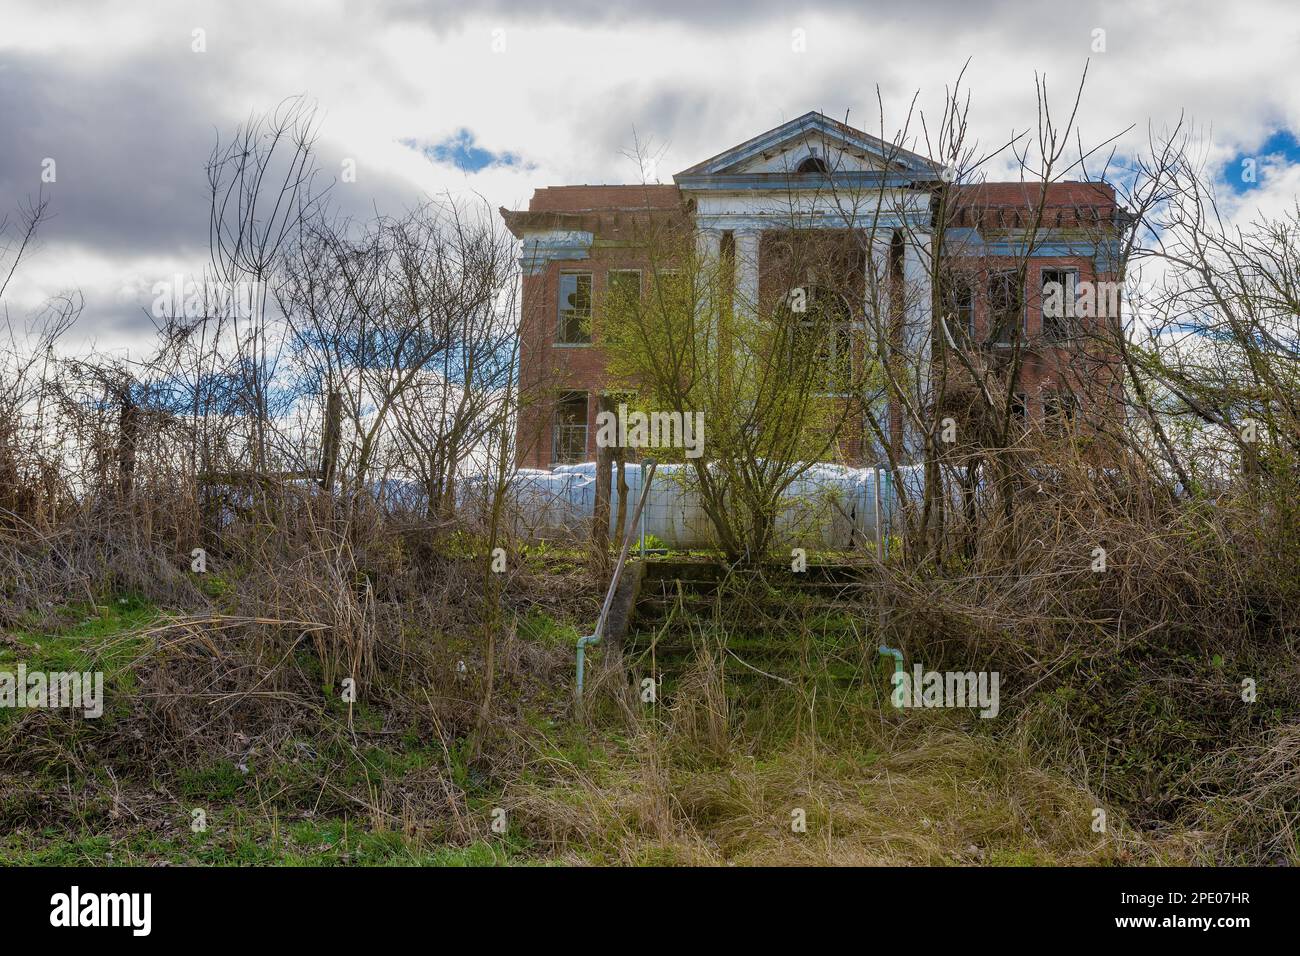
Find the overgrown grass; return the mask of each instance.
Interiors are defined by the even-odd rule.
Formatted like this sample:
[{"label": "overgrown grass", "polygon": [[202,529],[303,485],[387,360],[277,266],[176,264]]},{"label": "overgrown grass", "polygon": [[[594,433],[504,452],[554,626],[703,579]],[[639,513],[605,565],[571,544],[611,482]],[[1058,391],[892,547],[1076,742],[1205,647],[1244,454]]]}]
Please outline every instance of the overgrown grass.
[{"label": "overgrown grass", "polygon": [[[998,865],[1297,862],[1295,756],[1298,752],[1294,592],[1276,585],[1275,555],[1261,566],[1249,557],[1261,531],[1222,511],[1181,517],[1166,534],[1132,525],[1086,527],[1013,558],[992,551],[919,569],[892,559],[828,603],[751,571],[675,610],[654,656],[608,642],[590,656],[588,708],[580,716],[572,705],[574,644],[598,614],[601,586],[584,549],[555,543],[515,549],[494,618],[484,611],[482,540],[460,533],[441,551],[410,530],[379,523],[344,540],[327,523],[233,531],[206,575],[188,575],[186,560],[112,543],[13,566],[42,587],[0,632],[0,669],[105,670],[109,709],[100,721],[69,712],[4,711],[0,723],[0,862],[450,865],[554,863],[684,864],[851,863]],[[967,711],[894,710],[883,643],[930,668],[1002,672],[1000,718],[988,722]],[[1108,534],[1114,573],[1090,575],[1085,544]],[[494,619],[492,696],[487,707],[487,622]],[[1255,682],[1256,702],[1242,702],[1242,677]]]},{"label": "overgrown grass", "polygon": [[[1092,799],[1069,784],[1034,770],[1023,754],[945,715],[904,720],[881,709],[881,692],[824,676],[815,683],[819,702],[808,712],[809,687],[763,687],[763,693],[730,697],[722,742],[705,740],[692,708],[712,680],[727,681],[724,667],[687,676],[677,700],[646,706],[628,723],[609,716],[594,726],[541,710],[529,711],[511,731],[523,753],[511,778],[487,772],[459,746],[445,747],[415,731],[387,732],[388,718],[371,705],[353,710],[350,735],[323,733],[285,739],[273,752],[252,751],[167,770],[125,767],[111,755],[80,777],[52,766],[27,777],[29,818],[0,843],[0,863],[53,865],[140,865],[162,861],[199,865],[510,865],[545,862],[660,864],[697,863],[836,863],[1123,862],[1153,851],[1131,835],[1094,835],[1088,829]],[[85,664],[100,646],[131,648],[138,659],[142,632],[159,616],[146,602],[106,602],[94,616],[69,608],[66,630],[44,636],[45,664]],[[519,638],[567,659],[577,630],[537,611],[522,621]],[[442,786],[457,795],[452,816],[432,813],[427,791]],[[60,825],[39,826],[41,804],[75,805]],[[829,646],[828,634],[850,622],[832,616],[814,622],[815,646]],[[738,654],[773,634],[737,638]],[[505,811],[506,833],[492,832],[493,811]],[[347,719],[337,705],[327,710],[334,723]],[[791,827],[800,810],[805,830]],[[888,673],[875,667],[868,684]]]}]

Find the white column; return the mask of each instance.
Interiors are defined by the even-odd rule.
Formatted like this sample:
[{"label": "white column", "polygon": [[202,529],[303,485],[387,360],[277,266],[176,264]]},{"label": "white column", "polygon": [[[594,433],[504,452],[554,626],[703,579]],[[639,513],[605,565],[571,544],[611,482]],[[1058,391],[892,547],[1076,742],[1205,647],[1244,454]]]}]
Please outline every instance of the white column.
[{"label": "white column", "polygon": [[717,268],[720,260],[722,231],[718,229],[704,227],[696,230],[696,254],[697,258],[695,281],[697,292],[696,313],[697,319],[703,319],[709,315],[713,298],[716,294]]},{"label": "white column", "polygon": [[702,264],[716,262],[720,254],[721,230],[713,228],[699,228],[696,234],[696,244],[697,254]]},{"label": "white column", "polygon": [[915,354],[920,364],[928,366],[932,325],[932,302],[930,248],[930,237],[926,235],[914,235],[908,237],[904,247],[904,285],[905,289],[904,334],[908,349]]},{"label": "white column", "polygon": [[[894,234],[893,229],[877,228],[870,237],[864,292],[864,340],[869,353],[868,360],[886,362],[890,353],[891,306],[890,257]],[[883,423],[888,434],[889,410],[892,399],[887,392],[873,404],[872,413],[876,420]],[[873,446],[869,457],[881,462],[885,460],[884,450],[874,435],[864,431]]]},{"label": "white column", "polygon": [[887,348],[890,310],[890,297],[889,264],[894,230],[882,229],[872,235],[868,253],[864,299],[865,319],[870,333],[879,335],[883,340],[883,345]]},{"label": "white column", "polygon": [[746,311],[752,315],[757,313],[759,290],[759,257],[761,230],[754,228],[737,230],[734,234],[735,258],[735,271],[733,291],[734,308],[736,312]]},{"label": "white column", "polygon": [[[930,249],[930,236],[916,234],[906,237],[903,266],[904,278],[904,301],[903,332],[910,377],[914,376],[913,400],[919,409],[927,408],[932,401],[931,362],[932,303]],[[913,424],[905,420],[905,444],[910,455],[917,456],[921,455],[920,439]]]}]

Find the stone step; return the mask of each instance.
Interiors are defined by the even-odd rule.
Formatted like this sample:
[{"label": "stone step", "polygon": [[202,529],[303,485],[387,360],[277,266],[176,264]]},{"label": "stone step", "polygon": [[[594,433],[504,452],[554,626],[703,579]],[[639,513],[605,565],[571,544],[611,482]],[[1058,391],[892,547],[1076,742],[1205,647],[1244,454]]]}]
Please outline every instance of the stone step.
[{"label": "stone step", "polygon": [[[731,632],[724,652],[729,684],[739,687],[758,686],[775,679],[792,680],[823,675],[838,681],[851,681],[863,672],[863,657],[872,662],[872,652],[854,632],[853,621],[865,615],[864,594],[873,581],[867,567],[847,564],[811,564],[799,574],[780,564],[732,572],[717,561],[657,558],[646,560],[623,649],[629,669],[637,673],[651,666],[670,690],[695,659],[701,630],[719,621]],[[812,641],[796,634],[796,623],[810,625]],[[810,675],[808,665],[819,669]]]},{"label": "stone step", "polygon": [[[841,633],[808,641],[777,632],[759,632],[732,635],[723,646],[713,645],[716,650],[738,654],[751,654],[767,659],[802,659],[806,655],[811,658],[824,659],[831,657],[855,660],[863,656],[873,657],[871,641],[864,635],[856,637],[850,633]],[[638,631],[624,641],[624,654],[630,657],[644,655],[653,650],[655,656],[670,659],[694,656],[701,645],[701,638],[698,632],[672,629],[665,631]]]},{"label": "stone step", "polygon": [[[755,613],[748,614],[739,619],[735,616],[715,618],[710,611],[694,612],[683,609],[665,610],[661,613],[640,615],[637,622],[637,634],[658,632],[661,640],[688,639],[702,630],[711,629],[719,623],[733,638],[758,632],[779,632],[788,642],[797,643],[803,639],[803,630],[817,644],[823,643],[829,635],[844,633],[850,640],[855,633],[864,634],[874,624],[864,618],[849,617],[846,609],[822,609],[802,615],[762,615]],[[623,641],[627,646],[641,638],[634,637]]]},{"label": "stone step", "polygon": [[725,566],[717,562],[705,560],[649,559],[645,562],[645,582],[660,580],[678,580],[698,582],[719,582],[729,578],[734,581],[761,580],[775,584],[796,584],[810,582],[851,583],[869,581],[872,577],[870,566],[850,564],[824,564],[810,563],[803,572],[794,572],[788,564],[763,565],[756,568],[729,572]]},{"label": "stone step", "polygon": [[[884,682],[883,672],[874,666],[849,658],[811,661],[807,663],[797,655],[770,652],[761,654],[754,648],[731,649],[718,659],[725,671],[727,683],[745,688],[762,685],[776,679],[791,682],[808,680],[829,679],[839,684],[849,684],[880,680]],[[661,678],[662,697],[669,698],[682,677],[688,673],[694,660],[693,649],[679,653],[668,653],[662,648],[656,648],[653,657],[647,647],[642,654],[624,657],[627,670],[637,683],[646,677]]]}]

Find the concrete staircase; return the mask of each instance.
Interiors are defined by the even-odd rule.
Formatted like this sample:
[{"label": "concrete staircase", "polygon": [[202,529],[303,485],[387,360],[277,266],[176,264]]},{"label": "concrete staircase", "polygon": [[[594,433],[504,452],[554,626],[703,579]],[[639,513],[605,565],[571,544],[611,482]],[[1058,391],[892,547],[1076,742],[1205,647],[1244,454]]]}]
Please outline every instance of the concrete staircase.
[{"label": "concrete staircase", "polygon": [[852,680],[874,663],[873,630],[863,589],[871,585],[866,567],[847,564],[810,564],[804,572],[794,573],[788,565],[768,565],[745,571],[731,571],[717,559],[650,559],[639,570],[639,583],[631,601],[622,643],[625,662],[634,678],[661,677],[663,692],[670,694],[676,681],[704,648],[726,664],[728,681],[740,691],[766,682],[821,675],[837,680]]}]

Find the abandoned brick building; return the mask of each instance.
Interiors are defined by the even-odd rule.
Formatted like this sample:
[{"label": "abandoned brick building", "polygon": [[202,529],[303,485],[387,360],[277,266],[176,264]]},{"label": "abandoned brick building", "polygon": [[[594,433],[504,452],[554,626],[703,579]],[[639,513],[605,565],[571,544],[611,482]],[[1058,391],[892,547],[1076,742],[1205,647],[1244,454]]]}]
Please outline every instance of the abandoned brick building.
[{"label": "abandoned brick building", "polygon": [[[985,183],[944,187],[944,170],[923,158],[813,111],[676,174],[673,185],[560,186],[536,189],[527,210],[500,210],[508,227],[521,244],[522,290],[520,389],[518,464],[536,469],[595,459],[597,399],[609,386],[600,332],[602,304],[612,289],[645,291],[648,277],[639,234],[655,218],[677,219],[693,230],[699,252],[729,262],[738,302],[759,295],[772,276],[778,235],[789,229],[792,208],[806,229],[855,237],[863,255],[845,268],[863,293],[853,311],[881,307],[867,292],[869,275],[883,276],[895,300],[891,321],[917,354],[926,354],[935,335],[976,343],[984,356],[1016,350],[1013,411],[1027,425],[1055,416],[1081,421],[1118,413],[1114,360],[1084,361],[1071,343],[1119,315],[1114,265],[1125,214],[1109,186],[1093,183]],[[841,446],[839,460],[857,465],[881,462],[883,452],[868,435]],[[904,460],[917,454],[900,410],[885,398],[890,434]],[[956,263],[950,274],[963,277],[934,294],[935,261]],[[1050,289],[1064,289],[1064,309],[1044,310]],[[1085,288],[1098,300],[1087,308],[1076,304]],[[931,257],[934,236],[941,235],[941,255]]]}]

